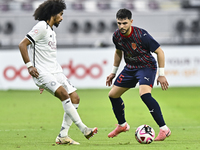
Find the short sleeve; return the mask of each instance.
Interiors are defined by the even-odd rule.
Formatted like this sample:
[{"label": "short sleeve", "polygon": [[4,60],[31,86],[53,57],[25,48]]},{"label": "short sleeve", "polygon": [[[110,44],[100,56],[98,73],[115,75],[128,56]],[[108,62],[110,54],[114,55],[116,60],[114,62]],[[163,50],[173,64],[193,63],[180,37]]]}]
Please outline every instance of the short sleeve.
[{"label": "short sleeve", "polygon": [[38,22],[26,36],[29,40],[33,43],[44,37],[46,34],[46,22],[42,21],[40,22]]},{"label": "short sleeve", "polygon": [[147,31],[143,30],[142,35],[142,39],[141,37],[143,46],[145,46],[145,49],[146,47],[149,51],[154,52],[159,46],[160,48],[160,45]]},{"label": "short sleeve", "polygon": [[120,49],[120,47],[115,36],[114,35],[113,33],[113,39],[112,37],[113,41],[114,44],[116,49]]}]

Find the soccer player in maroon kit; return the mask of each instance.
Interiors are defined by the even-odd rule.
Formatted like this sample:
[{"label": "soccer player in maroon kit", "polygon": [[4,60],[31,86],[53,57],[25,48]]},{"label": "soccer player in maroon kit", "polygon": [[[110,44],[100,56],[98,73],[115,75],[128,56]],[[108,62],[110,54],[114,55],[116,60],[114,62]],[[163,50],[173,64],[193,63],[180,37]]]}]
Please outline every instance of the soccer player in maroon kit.
[{"label": "soccer player in maroon kit", "polygon": [[123,55],[126,63],[125,67],[115,80],[114,84],[109,93],[109,97],[113,108],[113,111],[118,121],[118,126],[111,132],[108,134],[108,138],[117,136],[119,133],[129,131],[130,127],[125,119],[124,112],[124,103],[121,97],[122,94],[131,88],[134,88],[139,81],[139,93],[142,100],[145,103],[154,119],[160,128],[160,131],[158,135],[155,139],[155,141],[163,141],[167,137],[171,135],[171,131],[166,125],[164,120],[162,114],[160,107],[156,100],[152,97],[151,92],[154,82],[157,70],[157,63],[151,53],[157,53],[158,69],[158,73],[157,84],[160,83],[163,90],[168,90],[168,83],[165,77],[164,72],[165,58],[164,53],[160,46],[158,42],[154,40],[152,36],[145,30],[137,27],[131,26],[133,20],[131,11],[127,9],[121,9],[117,12],[116,17],[118,26],[118,30],[115,31],[113,35],[113,42],[115,46],[116,50],[114,56],[114,65],[111,74],[107,78],[106,85],[110,86],[112,85],[112,81],[114,77],[115,77]]}]

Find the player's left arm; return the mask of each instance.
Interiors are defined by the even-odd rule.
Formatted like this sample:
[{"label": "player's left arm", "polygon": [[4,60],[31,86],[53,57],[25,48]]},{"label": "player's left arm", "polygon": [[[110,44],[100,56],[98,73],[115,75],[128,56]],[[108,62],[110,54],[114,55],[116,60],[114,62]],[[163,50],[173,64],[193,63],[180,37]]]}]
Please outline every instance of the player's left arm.
[{"label": "player's left arm", "polygon": [[111,86],[112,85],[112,81],[113,79],[116,75],[116,73],[121,62],[122,58],[122,51],[118,49],[116,49],[114,56],[114,62],[112,71],[108,77],[107,75],[106,81],[106,85]]},{"label": "player's left arm", "polygon": [[158,70],[158,74],[157,83],[158,85],[160,82],[162,89],[163,90],[167,90],[169,85],[164,73],[165,61],[165,56],[163,50],[162,51],[161,47],[158,47],[155,51],[156,55],[157,53],[158,68],[159,66]]}]

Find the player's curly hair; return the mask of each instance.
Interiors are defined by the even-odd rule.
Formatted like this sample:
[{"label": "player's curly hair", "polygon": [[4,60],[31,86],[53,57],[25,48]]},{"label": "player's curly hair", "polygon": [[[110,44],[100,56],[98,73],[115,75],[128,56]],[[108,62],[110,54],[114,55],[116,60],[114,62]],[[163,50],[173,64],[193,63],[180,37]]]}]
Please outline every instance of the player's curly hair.
[{"label": "player's curly hair", "polygon": [[125,8],[123,9],[118,10],[117,15],[116,13],[116,18],[119,19],[123,19],[128,18],[130,21],[132,17],[132,15],[131,11]]},{"label": "player's curly hair", "polygon": [[42,20],[45,21],[50,20],[51,16],[54,16],[58,14],[65,9],[66,9],[66,5],[64,1],[65,0],[47,0],[45,1],[41,4],[39,6],[35,11],[33,15],[36,21],[37,20],[42,21]]}]

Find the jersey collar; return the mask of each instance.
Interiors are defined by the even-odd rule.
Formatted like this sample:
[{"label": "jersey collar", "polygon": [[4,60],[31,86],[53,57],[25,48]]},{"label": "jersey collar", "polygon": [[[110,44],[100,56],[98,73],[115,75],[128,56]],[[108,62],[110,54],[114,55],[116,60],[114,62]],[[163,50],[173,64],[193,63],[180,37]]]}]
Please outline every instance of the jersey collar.
[{"label": "jersey collar", "polygon": [[52,30],[53,32],[53,28],[51,28],[51,27],[46,21],[47,25],[47,29],[48,27],[49,26]]},{"label": "jersey collar", "polygon": [[133,26],[131,26],[131,32],[128,36],[124,36],[120,31],[120,35],[123,37],[128,38],[132,35],[133,31]]}]

